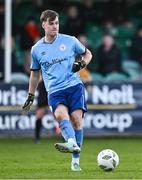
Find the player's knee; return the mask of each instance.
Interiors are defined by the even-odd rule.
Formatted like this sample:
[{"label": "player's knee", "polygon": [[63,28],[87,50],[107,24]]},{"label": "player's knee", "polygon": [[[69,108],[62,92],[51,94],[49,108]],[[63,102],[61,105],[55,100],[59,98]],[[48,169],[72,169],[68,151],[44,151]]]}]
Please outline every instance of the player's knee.
[{"label": "player's knee", "polygon": [[58,106],[55,111],[54,114],[55,117],[57,121],[59,121],[65,119],[69,119],[69,116],[67,107],[66,107],[63,105],[58,105]]},{"label": "player's knee", "polygon": [[37,109],[36,114],[37,118],[41,118],[39,119],[43,118],[44,114],[45,116],[45,108],[39,108],[41,109]]},{"label": "player's knee", "polygon": [[83,125],[83,119],[81,118],[73,118],[72,121],[73,127],[76,129],[82,129]]},{"label": "player's knee", "polygon": [[65,119],[69,119],[68,114],[62,111],[57,111],[59,110],[55,111],[54,115],[57,121],[58,120],[59,121]]},{"label": "player's knee", "polygon": [[82,115],[82,111],[78,110],[74,112],[71,114],[71,120],[74,128],[77,129],[81,129],[83,126],[83,120]]}]

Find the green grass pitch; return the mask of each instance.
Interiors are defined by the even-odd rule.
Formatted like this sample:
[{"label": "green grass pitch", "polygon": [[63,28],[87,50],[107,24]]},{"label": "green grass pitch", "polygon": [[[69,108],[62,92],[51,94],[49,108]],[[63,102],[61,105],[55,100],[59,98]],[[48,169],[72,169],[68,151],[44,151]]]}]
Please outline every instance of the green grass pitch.
[{"label": "green grass pitch", "polygon": [[[99,138],[85,139],[83,149],[82,147],[81,159],[80,163],[83,170],[82,172],[71,172],[70,167],[71,154],[64,154],[57,151],[54,147],[54,143],[60,141],[60,139],[49,138],[47,139],[43,139],[40,144],[34,144],[31,139],[0,139],[0,179],[138,179],[142,178],[142,138]],[[118,167],[112,172],[105,172],[100,169],[97,165],[96,160],[97,155],[101,150],[106,148],[110,148],[116,151],[120,158],[120,163]]]}]

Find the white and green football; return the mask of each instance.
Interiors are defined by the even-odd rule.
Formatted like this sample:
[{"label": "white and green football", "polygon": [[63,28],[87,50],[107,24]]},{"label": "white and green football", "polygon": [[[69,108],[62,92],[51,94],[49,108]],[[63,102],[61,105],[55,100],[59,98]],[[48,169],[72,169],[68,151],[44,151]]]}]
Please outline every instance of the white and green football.
[{"label": "white and green football", "polygon": [[119,157],[117,153],[113,150],[109,149],[104,149],[106,150],[103,150],[98,154],[97,159],[98,166],[105,171],[111,171],[113,170],[118,166],[119,162]]}]

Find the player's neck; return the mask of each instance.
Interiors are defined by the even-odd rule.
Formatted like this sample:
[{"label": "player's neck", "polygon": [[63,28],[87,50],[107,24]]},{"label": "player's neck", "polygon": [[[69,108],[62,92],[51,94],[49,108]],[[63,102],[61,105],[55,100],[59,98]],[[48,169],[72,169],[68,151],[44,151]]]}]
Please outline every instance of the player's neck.
[{"label": "player's neck", "polygon": [[51,43],[56,39],[57,35],[53,36],[47,36],[47,34],[44,38],[45,42],[50,43]]}]

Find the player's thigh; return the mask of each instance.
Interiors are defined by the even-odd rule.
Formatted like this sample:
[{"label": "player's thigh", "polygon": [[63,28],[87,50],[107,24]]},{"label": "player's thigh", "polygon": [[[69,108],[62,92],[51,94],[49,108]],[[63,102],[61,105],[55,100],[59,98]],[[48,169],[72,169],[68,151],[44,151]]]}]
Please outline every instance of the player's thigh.
[{"label": "player's thigh", "polygon": [[85,113],[87,110],[85,96],[85,89],[84,85],[80,84],[79,84],[75,86],[70,89],[68,100],[69,104],[69,113],[72,114],[72,112],[76,111],[77,110],[82,109]]},{"label": "player's thigh", "polygon": [[57,121],[58,120],[59,121],[65,119],[69,120],[69,115],[67,106],[66,106],[63,104],[58,104],[58,105],[55,110],[54,115]]},{"label": "player's thigh", "polygon": [[83,110],[82,109],[78,109],[74,111],[73,111],[70,116],[71,118],[72,123],[74,128],[77,129],[81,129],[83,126]]}]

